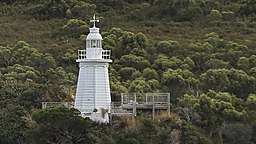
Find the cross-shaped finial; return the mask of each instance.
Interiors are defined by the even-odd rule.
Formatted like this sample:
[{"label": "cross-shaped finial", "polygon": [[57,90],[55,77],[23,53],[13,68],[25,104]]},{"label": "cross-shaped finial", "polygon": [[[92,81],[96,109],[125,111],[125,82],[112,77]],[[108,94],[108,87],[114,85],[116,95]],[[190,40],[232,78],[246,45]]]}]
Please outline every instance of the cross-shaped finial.
[{"label": "cross-shaped finial", "polygon": [[98,20],[97,20],[95,15],[94,13],[93,19],[89,21],[94,23],[94,27],[96,27],[95,23],[100,21]]}]

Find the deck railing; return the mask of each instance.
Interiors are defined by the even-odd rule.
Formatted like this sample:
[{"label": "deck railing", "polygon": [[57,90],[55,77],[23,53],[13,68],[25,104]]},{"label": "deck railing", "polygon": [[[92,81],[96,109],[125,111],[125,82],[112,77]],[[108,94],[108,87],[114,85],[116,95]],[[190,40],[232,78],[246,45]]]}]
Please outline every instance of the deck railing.
[{"label": "deck railing", "polygon": [[79,60],[84,59],[86,59],[86,50],[78,50],[78,58]]},{"label": "deck railing", "polygon": [[102,59],[110,59],[111,51],[112,50],[103,50],[102,53]]},{"label": "deck railing", "polygon": [[[111,54],[111,50],[102,50],[102,59],[110,59]],[[82,60],[86,59],[86,50],[78,50],[78,60]]]},{"label": "deck railing", "polygon": [[[170,114],[171,105],[170,100],[170,93],[146,93],[142,94],[134,93],[121,93],[121,101],[117,102],[113,102],[109,105],[110,111],[110,122],[111,124],[113,120],[113,116],[131,116],[134,120],[134,118],[137,114],[137,109],[140,110],[147,110],[151,109],[152,111],[152,117],[154,120],[157,109],[158,110],[166,110]],[[51,107],[62,107],[73,108],[74,106],[74,102],[42,102],[42,109],[48,108]]]}]

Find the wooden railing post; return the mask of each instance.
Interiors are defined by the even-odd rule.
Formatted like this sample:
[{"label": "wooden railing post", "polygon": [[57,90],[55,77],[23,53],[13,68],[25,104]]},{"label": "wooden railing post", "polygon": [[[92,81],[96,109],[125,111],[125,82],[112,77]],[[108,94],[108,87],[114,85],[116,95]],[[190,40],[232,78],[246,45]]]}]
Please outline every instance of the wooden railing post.
[{"label": "wooden railing post", "polygon": [[133,116],[132,114],[133,121],[136,115],[136,101],[133,101]]},{"label": "wooden railing post", "polygon": [[124,95],[125,94],[121,93],[121,107],[123,110],[123,104],[124,98],[123,100]]},{"label": "wooden railing post", "polygon": [[152,108],[153,106],[152,113],[152,117],[154,121],[155,117],[155,103],[153,102]]},{"label": "wooden railing post", "polygon": [[113,121],[113,117],[114,109],[113,111],[114,107],[114,102],[111,102],[110,111],[110,125],[112,125]]},{"label": "wooden railing post", "polygon": [[168,108],[167,111],[169,115],[170,113],[170,92],[168,95],[167,102]]}]

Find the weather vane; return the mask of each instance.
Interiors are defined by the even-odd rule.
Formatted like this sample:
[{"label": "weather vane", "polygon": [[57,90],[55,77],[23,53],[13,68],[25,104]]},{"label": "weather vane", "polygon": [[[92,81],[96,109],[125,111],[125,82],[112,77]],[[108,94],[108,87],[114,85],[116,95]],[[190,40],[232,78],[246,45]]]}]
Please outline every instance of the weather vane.
[{"label": "weather vane", "polygon": [[96,27],[96,24],[95,23],[100,21],[98,20],[97,20],[95,15],[94,13],[93,19],[89,21],[94,23],[94,27]]}]

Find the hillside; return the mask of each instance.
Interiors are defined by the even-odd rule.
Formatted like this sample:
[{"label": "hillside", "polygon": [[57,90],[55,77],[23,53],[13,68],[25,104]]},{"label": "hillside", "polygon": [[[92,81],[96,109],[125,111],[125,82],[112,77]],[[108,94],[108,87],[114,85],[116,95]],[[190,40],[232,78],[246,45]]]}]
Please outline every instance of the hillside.
[{"label": "hillside", "polygon": [[[256,16],[256,2],[247,0],[150,0],[1,0],[0,5],[0,114],[0,143],[36,143],[39,135],[43,137],[39,143],[61,142],[66,143],[195,143],[256,143],[256,110]],[[110,67],[110,82],[113,102],[119,100],[121,92],[127,93],[132,92],[143,93],[166,92],[171,93],[172,111],[171,116],[160,113],[156,121],[151,120],[146,118],[145,114],[140,114],[135,123],[125,119],[119,119],[112,128],[96,124],[86,119],[79,118],[75,110],[58,109],[40,110],[42,101],[72,101],[72,96],[75,92],[78,70],[75,60],[77,56],[77,50],[84,48],[84,41],[88,32],[88,28],[92,25],[89,21],[94,13],[101,22],[96,25],[100,28],[104,40],[103,48],[112,50],[112,56],[113,62]],[[74,125],[91,129],[92,133],[83,133],[83,129]],[[59,126],[68,123],[63,129]],[[79,135],[82,142],[77,141]],[[52,127],[47,124],[52,124],[57,127]],[[101,130],[95,130],[96,126]],[[75,130],[79,133],[71,133]]]}]

